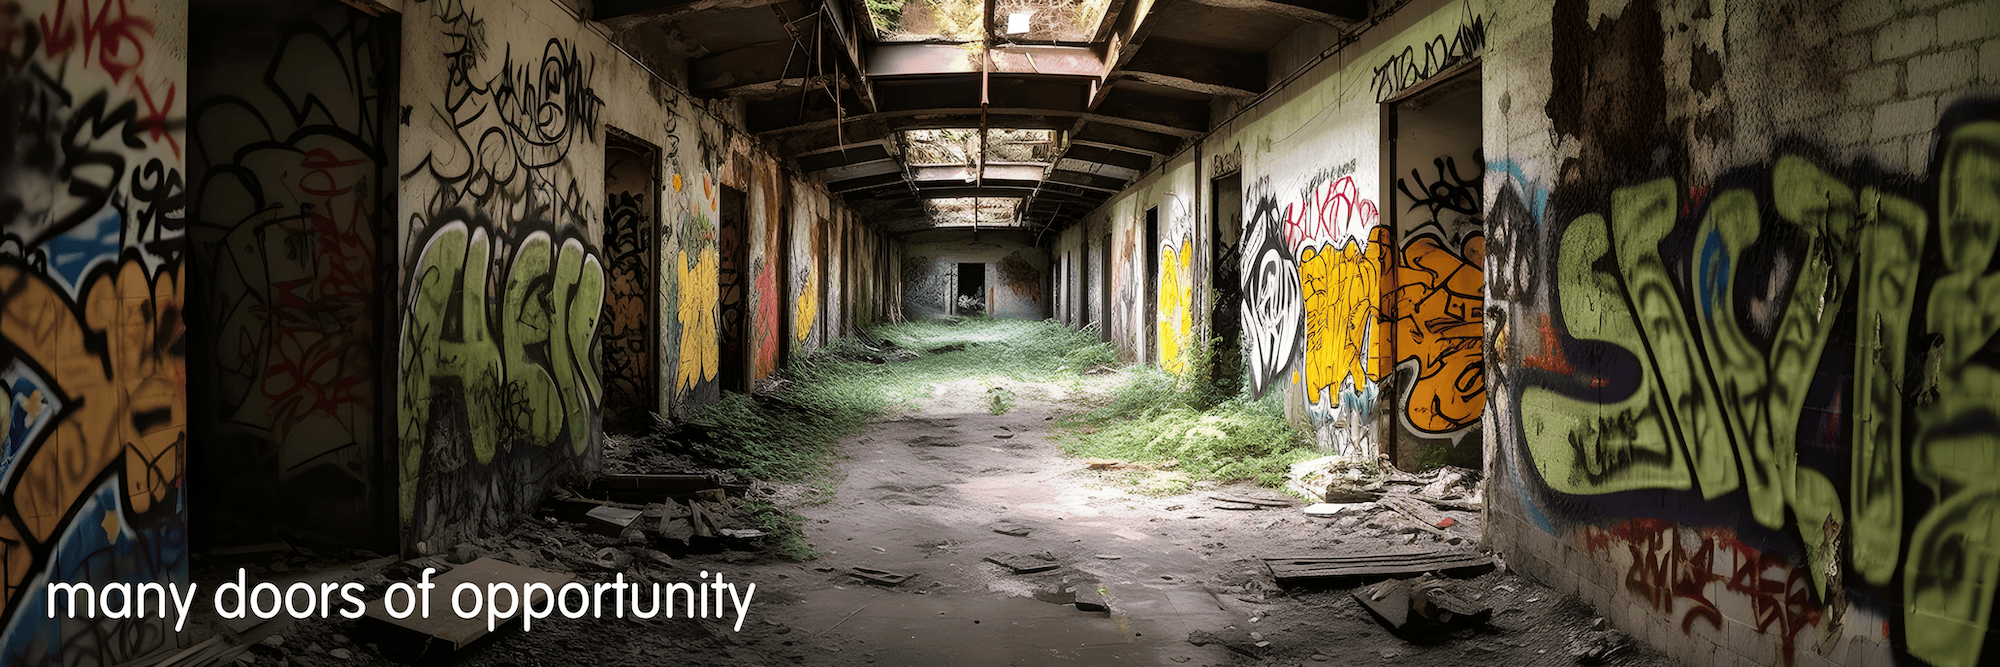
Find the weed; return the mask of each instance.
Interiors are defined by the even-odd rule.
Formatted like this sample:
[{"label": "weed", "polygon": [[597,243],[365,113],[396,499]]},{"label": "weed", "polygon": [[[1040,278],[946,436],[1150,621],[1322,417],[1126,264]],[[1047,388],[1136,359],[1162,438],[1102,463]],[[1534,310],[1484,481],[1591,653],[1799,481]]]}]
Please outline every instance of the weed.
[{"label": "weed", "polygon": [[1212,353],[1197,349],[1186,377],[1177,377],[1154,368],[1134,368],[1097,408],[1063,419],[1059,439],[1066,454],[1141,462],[1173,461],[1178,475],[1127,476],[1133,483],[1166,493],[1185,489],[1187,482],[1204,479],[1225,481],[1247,479],[1268,487],[1282,487],[1289,464],[1321,456],[1286,420],[1277,396],[1254,400],[1240,393],[1225,397],[1218,388],[1231,386],[1205,379],[1205,366]]},{"label": "weed", "polygon": [[1010,410],[1013,405],[1014,392],[1004,386],[992,385],[987,388],[988,400],[988,410],[991,414],[998,415],[1004,414]]},{"label": "weed", "polygon": [[794,561],[805,561],[815,559],[818,554],[803,538],[804,517],[796,512],[763,501],[745,500],[738,502],[737,508],[750,517],[766,532],[778,538],[774,549],[779,556]]}]

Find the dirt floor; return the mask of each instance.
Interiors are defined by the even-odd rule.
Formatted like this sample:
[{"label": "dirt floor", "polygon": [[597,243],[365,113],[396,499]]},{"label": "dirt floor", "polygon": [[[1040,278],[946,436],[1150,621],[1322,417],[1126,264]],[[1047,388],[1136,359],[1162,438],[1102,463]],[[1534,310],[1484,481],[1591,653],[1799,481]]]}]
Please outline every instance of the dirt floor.
[{"label": "dirt floor", "polygon": [[[446,662],[501,667],[552,665],[1331,665],[1667,665],[1673,663],[1602,624],[1587,607],[1501,569],[1464,581],[1464,589],[1494,610],[1490,623],[1441,635],[1394,636],[1345,589],[1280,588],[1260,563],[1266,557],[1362,552],[1442,544],[1442,538],[1391,521],[1307,517],[1299,504],[1250,511],[1217,509],[1214,493],[1277,497],[1275,490],[1198,483],[1192,492],[1163,497],[1137,494],[1125,471],[1098,471],[1060,453],[1052,438],[1053,419],[1079,403],[1070,391],[1105,386],[1106,378],[1080,385],[999,382],[1013,391],[1014,406],[1003,414],[990,414],[986,380],[962,380],[940,386],[922,406],[881,417],[844,443],[837,486],[758,487],[751,492],[799,504],[817,559],[793,563],[756,549],[674,557],[626,544],[630,562],[593,564],[583,554],[609,538],[584,537],[546,518],[531,519],[518,534],[459,549],[454,562],[484,554],[602,582],[623,571],[629,580],[694,581],[699,575],[757,587],[741,632],[733,631],[734,613],[719,620],[549,619],[528,632],[504,630]],[[261,642],[236,660],[245,665],[388,664],[385,634],[332,618],[279,627],[274,641],[253,628],[242,639]],[[373,592],[402,572],[374,560],[347,569]],[[1448,534],[1470,550],[1479,543],[1477,514],[1460,512]],[[1019,575],[986,559],[1008,557],[1056,566],[1043,572]],[[852,567],[910,576],[898,585],[875,584],[849,574]],[[1110,611],[1080,611],[1070,600],[1100,589]],[[328,563],[292,556],[303,567]]]}]

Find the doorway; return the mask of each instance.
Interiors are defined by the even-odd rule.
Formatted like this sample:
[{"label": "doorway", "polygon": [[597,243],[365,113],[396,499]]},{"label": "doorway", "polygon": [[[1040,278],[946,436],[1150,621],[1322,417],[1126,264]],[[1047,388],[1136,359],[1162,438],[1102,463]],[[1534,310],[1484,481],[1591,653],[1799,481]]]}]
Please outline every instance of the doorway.
[{"label": "doorway", "polygon": [[606,214],[601,246],[606,254],[606,292],[598,332],[604,392],[603,422],[606,432],[628,432],[651,427],[649,414],[658,409],[658,386],[655,356],[658,315],[655,278],[659,180],[657,148],[610,128],[605,139]]},{"label": "doorway", "polygon": [[959,315],[982,315],[987,313],[986,284],[986,263],[958,263],[956,273],[957,277],[953,313]]},{"label": "doorway", "polygon": [[1391,345],[1396,378],[1395,425],[1390,456],[1403,469],[1426,469],[1445,464],[1480,469],[1482,456],[1480,424],[1485,402],[1483,367],[1483,272],[1484,248],[1481,77],[1476,65],[1459,74],[1428,81],[1388,103],[1390,183],[1386,183],[1395,259],[1391,275],[1384,281],[1385,305],[1393,317]]},{"label": "doorway", "polygon": [[1210,318],[1214,353],[1206,380],[1223,396],[1234,396],[1241,388],[1241,311],[1242,291],[1239,242],[1242,232],[1242,181],[1240,171],[1211,179],[1210,280],[1212,299]]},{"label": "doorway", "polygon": [[1099,249],[1098,289],[1100,297],[1100,307],[1098,317],[1100,343],[1113,341],[1112,311],[1113,306],[1112,285],[1112,234],[1108,232],[1101,237]]},{"label": "doorway", "polygon": [[717,238],[718,252],[717,289],[718,301],[718,381],[721,390],[742,392],[747,389],[747,320],[744,270],[747,265],[746,251],[745,196],[742,190],[725,186],[720,189]]},{"label": "doorway", "polygon": [[1156,367],[1160,364],[1159,324],[1160,258],[1161,249],[1158,226],[1159,212],[1157,206],[1146,209],[1144,218],[1145,228],[1146,284],[1144,317],[1146,324],[1144,332],[1145,360]]}]

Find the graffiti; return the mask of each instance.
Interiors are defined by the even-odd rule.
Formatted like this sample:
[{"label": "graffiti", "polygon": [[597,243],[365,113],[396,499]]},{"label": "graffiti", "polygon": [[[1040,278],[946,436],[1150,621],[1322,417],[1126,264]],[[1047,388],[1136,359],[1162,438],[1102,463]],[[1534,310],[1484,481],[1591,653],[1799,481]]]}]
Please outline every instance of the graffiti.
[{"label": "graffiti", "polygon": [[[263,494],[255,504],[238,497],[215,503],[245,521],[264,521],[261,511],[300,513],[302,504],[351,503],[328,511],[345,515],[368,503],[369,474],[375,430],[376,243],[381,185],[377,170],[384,161],[377,105],[378,36],[366,16],[353,13],[298,22],[272,35],[274,47],[264,58],[226,65],[200,63],[227,84],[197,102],[189,155],[200,205],[191,224],[192,249],[213,295],[191,316],[212,334],[191,342],[217,389],[196,397],[196,422],[215,425],[213,433],[198,433],[245,462],[277,473],[245,493]],[[309,473],[347,486],[338,490],[301,482]]]},{"label": "graffiti", "polygon": [[691,391],[697,384],[714,380],[718,372],[718,339],[715,321],[718,253],[714,245],[682,254],[682,260],[675,263],[678,279],[678,314],[679,336],[677,386],[681,392]]},{"label": "graffiti", "polygon": [[1266,179],[1259,179],[1247,192],[1246,199],[1252,210],[1250,221],[1242,240],[1242,263],[1243,297],[1241,317],[1245,340],[1246,364],[1249,370],[1253,395],[1261,397],[1291,364],[1296,351],[1304,317],[1301,289],[1290,246],[1285,242],[1277,203]]},{"label": "graffiti", "polygon": [[1040,298],[1042,279],[1041,273],[1025,260],[1018,250],[1002,258],[995,266],[1003,284],[1015,295],[1032,298]]},{"label": "graffiti", "polygon": [[518,57],[512,44],[503,45],[496,73],[483,71],[491,63],[484,22],[456,0],[436,2],[433,17],[450,46],[441,54],[447,75],[442,104],[431,104],[432,120],[413,137],[428,143],[424,158],[402,176],[405,181],[426,173],[436,186],[421,214],[424,220],[436,220],[449,210],[468,209],[488,212],[497,223],[511,227],[539,220],[585,220],[591,211],[574,179],[562,179],[571,149],[579,141],[595,141],[602,101],[590,86],[595,63],[584,59],[574,45],[555,38],[545,42],[539,60]]},{"label": "graffiti", "polygon": [[1549,232],[1553,252],[1555,344],[1544,343],[1540,368],[1572,367],[1578,378],[1534,373],[1519,391],[1518,435],[1543,484],[1556,495],[1589,496],[1642,489],[1746,505],[1749,528],[1782,535],[1818,601],[1840,600],[1842,580],[1876,588],[1900,583],[1902,630],[1910,654],[1936,665],[1971,665],[1980,661],[2000,569],[2000,541],[1984,516],[2000,496],[2000,462],[1989,454],[2000,442],[2000,375],[1986,350],[2000,323],[1989,270],[2000,236],[2000,114],[1991,102],[1962,102],[1945,111],[1927,180],[1884,178],[1865,163],[1830,172],[1813,159],[1782,150],[1767,165],[1725,174],[1684,214],[1680,198],[1698,190],[1663,178],[1611,190],[1608,213],[1585,211]]},{"label": "graffiti", "polygon": [[1330,402],[1343,393],[1343,384],[1348,393],[1362,391],[1383,377],[1379,364],[1371,371],[1370,359],[1386,357],[1386,340],[1375,333],[1375,324],[1380,320],[1381,282],[1390,241],[1390,229],[1379,226],[1370,229],[1366,243],[1356,239],[1340,245],[1322,245],[1301,251],[1298,273],[1305,314],[1304,378],[1308,397],[1316,397],[1327,390]]},{"label": "graffiti", "polygon": [[760,371],[778,368],[781,336],[777,328],[782,314],[779,301],[776,281],[777,271],[771,269],[762,257],[752,260],[753,283],[755,287],[759,331],[756,352],[757,366]]},{"label": "graffiti", "polygon": [[[564,446],[581,454],[592,442],[593,419],[602,391],[588,355],[606,288],[601,261],[573,237],[557,243],[548,232],[532,232],[515,245],[494,238],[489,233],[490,221],[454,212],[430,234],[412,268],[403,326],[400,425],[401,513],[406,522],[413,515],[417,487],[427,461],[468,453],[436,451],[446,441],[431,437],[434,419],[461,411],[460,423],[479,425],[461,433],[472,459],[490,464],[496,452],[522,446]],[[487,274],[492,267],[504,267],[504,281],[496,281]],[[494,256],[496,245],[502,253],[512,250],[512,257]]]},{"label": "graffiti", "polygon": [[1696,622],[1707,622],[1715,631],[1724,628],[1725,616],[1710,595],[1712,587],[1748,598],[1750,617],[1744,621],[1758,633],[1778,636],[1786,664],[1793,664],[1797,635],[1805,628],[1819,625],[1823,612],[1813,600],[1809,577],[1783,557],[1761,552],[1741,542],[1730,529],[1689,529],[1658,519],[1630,519],[1611,528],[1582,527],[1582,539],[1591,554],[1614,560],[1613,545],[1625,546],[1623,556],[1631,560],[1625,581],[1626,589],[1659,613],[1672,615],[1678,607],[1681,630],[1688,633]]},{"label": "graffiti", "polygon": [[1374,69],[1371,83],[1378,103],[1384,101],[1407,88],[1477,57],[1486,45],[1486,35],[1483,17],[1468,14],[1452,35],[1440,34],[1423,43],[1420,51],[1417,45],[1407,46]]},{"label": "graffiti", "polygon": [[809,269],[800,266],[793,282],[800,285],[799,293],[794,297],[795,304],[793,316],[795,336],[800,343],[806,342],[812,334],[818,317],[818,305],[817,298],[820,291],[817,275]]},{"label": "graffiti", "polygon": [[[1484,175],[1481,151],[1475,148],[1473,157],[1475,171],[1470,177],[1460,176],[1454,156],[1445,156],[1433,159],[1439,177],[1434,181],[1426,184],[1419,170],[1411,169],[1411,179],[1397,179],[1398,190],[1411,201],[1410,210],[1421,207],[1427,209],[1433,222],[1441,222],[1438,217],[1441,211],[1448,210],[1471,216],[1479,215],[1482,202],[1480,188]],[[1410,190],[1410,180],[1416,181],[1422,191],[1421,195]]]},{"label": "graffiti", "polygon": [[1157,341],[1159,362],[1162,369],[1176,375],[1185,375],[1189,363],[1187,346],[1192,335],[1192,292],[1194,279],[1190,265],[1193,243],[1190,237],[1184,236],[1179,244],[1163,244],[1159,250],[1161,273],[1158,283]]},{"label": "graffiti", "polygon": [[1300,202],[1286,205],[1284,215],[1286,243],[1293,250],[1298,253],[1310,244],[1336,243],[1343,239],[1363,237],[1379,224],[1379,213],[1376,203],[1361,196],[1358,187],[1351,176],[1342,176],[1310,189]]},{"label": "graffiti", "polygon": [[50,619],[40,613],[42,582],[55,579],[187,584],[189,566],[184,496],[187,437],[183,269],[187,192],[179,155],[185,121],[176,94],[186,76],[149,74],[185,57],[176,46],[156,42],[152,2],[60,0],[26,7],[0,2],[0,108],[6,119],[0,137],[0,327],[0,664],[123,664],[175,645],[169,624],[156,620]]},{"label": "graffiti", "polygon": [[1447,240],[1438,226],[1429,223],[1409,233],[1398,256],[1394,291],[1397,364],[1415,369],[1415,378],[1400,385],[1403,424],[1414,432],[1430,436],[1461,434],[1479,423],[1485,402],[1483,349],[1484,322],[1483,269],[1486,239],[1477,229],[1454,241]]},{"label": "graffiti", "polygon": [[651,408],[653,367],[649,320],[651,245],[652,240],[645,192],[624,190],[608,193],[604,242],[607,259],[607,285],[601,335],[605,397],[605,422],[619,424],[633,424]]}]

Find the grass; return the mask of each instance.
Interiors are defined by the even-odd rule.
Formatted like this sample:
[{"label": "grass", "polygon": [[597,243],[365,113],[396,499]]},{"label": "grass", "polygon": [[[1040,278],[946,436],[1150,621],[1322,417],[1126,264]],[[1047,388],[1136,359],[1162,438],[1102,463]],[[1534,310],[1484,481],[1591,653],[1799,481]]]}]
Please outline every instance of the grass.
[{"label": "grass", "polygon": [[1133,368],[1098,407],[1060,421],[1062,447],[1069,455],[1137,462],[1155,470],[1127,472],[1123,479],[1146,490],[1164,494],[1184,492],[1193,482],[1251,480],[1262,486],[1282,489],[1290,464],[1323,455],[1286,421],[1282,405],[1275,395],[1258,401],[1243,394],[1221,395],[1216,387],[1237,387],[1241,384],[1206,381],[1213,354],[1198,348],[1186,376],[1176,376],[1151,367]]}]

